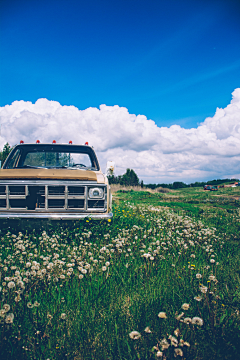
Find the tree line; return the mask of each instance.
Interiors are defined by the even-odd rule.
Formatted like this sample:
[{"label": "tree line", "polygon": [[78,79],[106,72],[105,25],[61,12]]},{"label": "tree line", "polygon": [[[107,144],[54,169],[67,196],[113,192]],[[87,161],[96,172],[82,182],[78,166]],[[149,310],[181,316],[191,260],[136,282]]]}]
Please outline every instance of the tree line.
[{"label": "tree line", "polygon": [[212,180],[204,182],[196,182],[188,184],[181,182],[177,181],[169,184],[165,183],[149,184],[143,184],[143,181],[139,181],[139,179],[136,173],[131,169],[127,169],[125,174],[117,176],[112,175],[108,177],[110,185],[111,184],[118,184],[126,186],[140,186],[143,188],[149,188],[154,190],[155,189],[160,187],[165,188],[172,189],[176,189],[192,187],[204,187],[204,185],[220,185],[224,183],[230,182],[237,182],[240,180],[238,179],[222,179]]}]

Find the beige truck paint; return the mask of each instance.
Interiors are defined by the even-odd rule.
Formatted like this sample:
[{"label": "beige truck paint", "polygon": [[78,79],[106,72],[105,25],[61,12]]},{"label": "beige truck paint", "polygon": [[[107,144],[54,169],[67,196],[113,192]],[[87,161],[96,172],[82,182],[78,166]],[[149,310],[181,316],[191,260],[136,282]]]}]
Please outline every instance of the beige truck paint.
[{"label": "beige truck paint", "polygon": [[10,179],[14,180],[15,179],[53,179],[74,180],[80,180],[97,181],[97,176],[95,172],[86,170],[78,170],[56,169],[19,169],[0,169],[0,180]]}]

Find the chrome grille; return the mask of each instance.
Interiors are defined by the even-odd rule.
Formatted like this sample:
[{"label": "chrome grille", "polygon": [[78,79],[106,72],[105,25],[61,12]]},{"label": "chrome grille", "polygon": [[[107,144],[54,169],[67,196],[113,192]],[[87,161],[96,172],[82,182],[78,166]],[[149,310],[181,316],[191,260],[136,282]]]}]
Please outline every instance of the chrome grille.
[{"label": "chrome grille", "polygon": [[[21,181],[25,184],[19,184],[15,182],[13,186],[9,181],[9,184],[0,184],[0,207],[1,211],[22,211],[27,212],[31,211],[50,212],[56,211],[67,212],[75,211],[84,212],[107,212],[107,189],[106,185],[90,184],[81,184],[77,185],[70,182],[56,184],[40,182],[30,182]],[[88,199],[89,188],[97,186],[103,188],[104,195],[103,199]]]}]

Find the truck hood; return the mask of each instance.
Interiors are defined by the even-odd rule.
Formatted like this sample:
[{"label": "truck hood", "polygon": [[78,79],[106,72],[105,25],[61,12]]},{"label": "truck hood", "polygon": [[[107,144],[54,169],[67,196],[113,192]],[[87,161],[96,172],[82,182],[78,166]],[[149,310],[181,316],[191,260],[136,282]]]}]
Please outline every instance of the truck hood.
[{"label": "truck hood", "polygon": [[84,170],[78,169],[80,170],[57,169],[0,169],[0,180],[13,179],[11,180],[18,179],[49,179],[78,180],[82,180],[97,181],[97,174],[93,171],[88,170]]}]

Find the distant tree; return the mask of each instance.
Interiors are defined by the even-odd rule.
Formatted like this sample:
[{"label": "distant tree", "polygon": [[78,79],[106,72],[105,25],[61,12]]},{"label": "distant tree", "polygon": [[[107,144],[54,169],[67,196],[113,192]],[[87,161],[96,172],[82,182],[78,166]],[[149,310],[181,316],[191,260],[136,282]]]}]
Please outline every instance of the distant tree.
[{"label": "distant tree", "polygon": [[143,181],[142,179],[140,185],[142,189],[144,186]]},{"label": "distant tree", "polygon": [[139,184],[139,179],[137,175],[134,170],[130,169],[127,169],[125,174],[117,176],[111,175],[108,176],[109,184],[118,184],[128,186],[138,186]]},{"label": "distant tree", "polygon": [[0,157],[1,165],[3,165],[12,148],[11,147],[8,142],[4,145],[2,152],[1,150],[0,153]]},{"label": "distant tree", "polygon": [[173,189],[184,188],[188,187],[188,185],[184,184],[186,183],[180,182],[173,182]]},{"label": "distant tree", "polygon": [[123,175],[121,180],[122,184],[122,185],[131,186],[138,186],[139,184],[139,179],[136,173],[131,169],[127,169],[125,174]]}]

